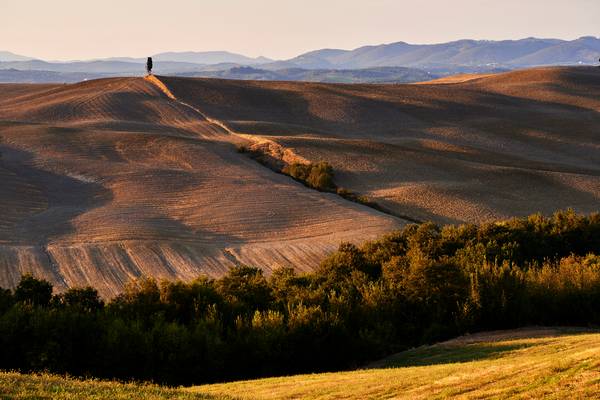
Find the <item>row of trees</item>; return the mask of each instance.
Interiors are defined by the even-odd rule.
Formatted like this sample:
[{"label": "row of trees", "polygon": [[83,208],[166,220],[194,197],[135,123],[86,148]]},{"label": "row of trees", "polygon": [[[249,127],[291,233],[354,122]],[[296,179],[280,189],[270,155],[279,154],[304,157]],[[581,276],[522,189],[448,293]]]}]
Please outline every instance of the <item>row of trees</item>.
[{"label": "row of trees", "polygon": [[394,352],[467,332],[515,327],[529,324],[594,326],[600,323],[600,256],[600,216],[594,215],[584,217],[567,210],[547,219],[539,215],[500,223],[439,227],[432,224],[413,225],[360,247],[346,243],[323,261],[315,273],[299,275],[290,269],[280,269],[267,279],[259,269],[245,266],[234,268],[218,281],[202,277],[192,282],[159,282],[146,278],[131,283],[121,295],[104,303],[93,288],[73,289],[54,295],[50,283],[26,275],[15,289],[0,291],[0,369],[39,370],[111,378],[147,380],[170,384],[189,384],[261,376],[351,368]]}]

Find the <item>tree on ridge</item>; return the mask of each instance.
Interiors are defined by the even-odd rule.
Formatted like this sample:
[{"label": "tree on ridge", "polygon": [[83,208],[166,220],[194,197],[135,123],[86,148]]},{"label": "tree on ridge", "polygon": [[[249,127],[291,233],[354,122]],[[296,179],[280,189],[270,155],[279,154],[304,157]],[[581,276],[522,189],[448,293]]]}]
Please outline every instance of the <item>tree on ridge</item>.
[{"label": "tree on ridge", "polygon": [[146,65],[146,69],[148,74],[150,75],[152,74],[153,62],[152,57],[148,57]]}]

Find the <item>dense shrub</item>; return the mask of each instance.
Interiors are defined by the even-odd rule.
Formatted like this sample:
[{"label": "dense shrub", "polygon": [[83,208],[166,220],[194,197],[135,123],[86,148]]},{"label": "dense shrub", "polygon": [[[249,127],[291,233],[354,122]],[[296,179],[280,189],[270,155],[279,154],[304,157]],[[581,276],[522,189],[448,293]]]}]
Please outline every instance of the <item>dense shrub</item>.
[{"label": "dense shrub", "polygon": [[396,351],[463,333],[481,330],[509,328],[530,324],[557,325],[596,325],[600,323],[600,218],[596,215],[584,217],[567,210],[548,218],[539,215],[496,223],[439,227],[433,224],[412,225],[359,247],[345,242],[314,273],[298,275],[291,268],[278,269],[268,280],[258,268],[239,266],[217,281],[203,277],[188,283],[141,279],[128,285],[122,294],[105,304],[93,288],[71,289],[53,296],[50,283],[25,275],[14,291],[0,289],[0,368],[27,371],[49,370],[53,372],[111,378],[149,380],[176,385],[261,376],[349,368]]},{"label": "dense shrub", "polygon": [[283,168],[282,172],[307,185],[315,189],[323,191],[335,191],[336,187],[333,178],[333,168],[326,162],[320,162],[318,163],[303,164],[301,163],[294,163],[287,165]]},{"label": "dense shrub", "polygon": [[24,275],[14,292],[14,299],[18,302],[35,306],[48,306],[51,300],[53,288],[49,282],[37,280],[31,275]]}]

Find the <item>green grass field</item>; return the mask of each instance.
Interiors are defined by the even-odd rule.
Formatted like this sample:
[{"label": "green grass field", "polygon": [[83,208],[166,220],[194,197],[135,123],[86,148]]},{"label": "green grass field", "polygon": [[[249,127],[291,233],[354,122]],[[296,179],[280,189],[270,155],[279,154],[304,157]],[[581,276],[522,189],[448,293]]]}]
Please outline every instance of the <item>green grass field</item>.
[{"label": "green grass field", "polygon": [[373,364],[367,369],[348,372],[317,374],[255,380],[177,389],[169,389],[151,385],[126,384],[91,380],[84,381],[48,375],[27,375],[15,373],[0,373],[0,399],[196,399],[378,399],[407,398],[411,399],[450,398],[478,399],[483,398],[600,398],[600,333],[596,331],[557,329],[523,329],[514,331],[492,332],[463,337],[439,344],[406,351]]},{"label": "green grass field", "polygon": [[165,400],[223,400],[231,398],[223,395],[207,395],[188,391],[181,389],[169,389],[154,385],[130,384],[93,380],[80,380],[65,378],[47,374],[29,375],[10,372],[0,373],[0,399],[18,399],[39,400],[43,399],[62,400]]},{"label": "green grass field", "polygon": [[402,353],[372,365],[370,369],[347,372],[292,376],[196,387],[190,390],[205,393],[226,394],[245,399],[380,399],[403,398],[411,399],[456,398],[477,399],[486,398],[600,398],[600,333],[571,331],[567,330],[530,329],[506,332],[490,333],[461,338],[433,346],[423,347]]}]

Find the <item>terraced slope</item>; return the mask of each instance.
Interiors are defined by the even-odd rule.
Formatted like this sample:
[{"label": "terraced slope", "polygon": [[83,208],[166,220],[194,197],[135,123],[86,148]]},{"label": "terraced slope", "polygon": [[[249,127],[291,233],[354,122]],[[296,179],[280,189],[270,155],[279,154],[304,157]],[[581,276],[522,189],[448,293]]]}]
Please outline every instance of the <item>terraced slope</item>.
[{"label": "terraced slope", "polygon": [[548,214],[558,209],[571,207],[583,213],[597,211],[600,189],[600,69],[589,67],[565,67],[524,70],[447,83],[411,85],[343,85],[278,82],[249,82],[201,79],[161,78],[174,95],[222,122],[235,131],[274,141],[302,158],[315,161],[326,160],[333,164],[339,185],[369,197],[398,215],[439,222],[478,222],[542,212]]},{"label": "terraced slope", "polygon": [[92,284],[106,296],[117,294],[130,279],[142,275],[173,279],[192,279],[202,273],[217,277],[236,263],[252,264],[269,270],[282,266],[293,266],[301,270],[310,270],[343,240],[363,240],[399,227],[402,221],[332,195],[316,192],[266,168],[236,152],[235,144],[247,141],[210,122],[193,109],[167,97],[159,87],[145,79],[129,78],[92,81],[73,85],[0,85],[0,202],[0,286],[13,286],[25,271],[50,279],[58,288]]}]

